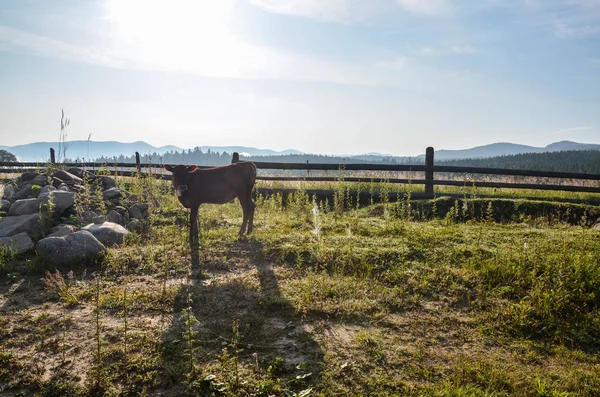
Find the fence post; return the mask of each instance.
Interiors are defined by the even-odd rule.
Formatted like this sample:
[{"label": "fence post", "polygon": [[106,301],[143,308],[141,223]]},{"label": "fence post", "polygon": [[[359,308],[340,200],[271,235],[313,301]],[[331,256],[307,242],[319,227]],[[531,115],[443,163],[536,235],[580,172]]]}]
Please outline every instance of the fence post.
[{"label": "fence post", "polygon": [[238,152],[234,152],[232,156],[232,160],[231,163],[236,163],[240,161],[239,157],[239,153]]},{"label": "fence post", "polygon": [[136,160],[136,166],[138,173],[141,172],[140,157],[140,156],[139,152],[135,152]]},{"label": "fence post", "polygon": [[434,147],[427,147],[426,150],[425,164],[427,168],[425,175],[425,195],[429,198],[434,198],[434,188],[433,171],[431,168],[434,164]]},{"label": "fence post", "polygon": [[50,160],[52,164],[55,164],[55,152],[53,148],[50,148]]}]

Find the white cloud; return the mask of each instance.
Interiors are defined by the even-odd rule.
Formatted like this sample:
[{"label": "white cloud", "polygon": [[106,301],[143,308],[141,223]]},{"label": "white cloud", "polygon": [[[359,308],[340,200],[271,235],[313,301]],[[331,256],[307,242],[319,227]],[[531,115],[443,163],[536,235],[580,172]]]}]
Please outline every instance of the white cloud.
[{"label": "white cloud", "polygon": [[600,25],[569,26],[563,23],[560,23],[555,26],[555,34],[560,38],[566,39],[571,38],[582,38],[594,36],[600,34]]},{"label": "white cloud", "polygon": [[550,133],[551,134],[556,135],[573,132],[580,131],[585,131],[594,129],[590,126],[580,126],[578,127],[574,127],[563,129],[557,130]]},{"label": "white cloud", "polygon": [[396,58],[392,58],[390,59],[377,61],[374,65],[377,67],[388,69],[396,70],[400,70],[404,68],[406,64],[406,58],[402,57],[398,57]]},{"label": "white cloud", "polygon": [[448,0],[396,0],[397,3],[405,10],[412,13],[426,14],[431,15],[436,15],[443,14],[451,10],[452,6]]},{"label": "white cloud", "polygon": [[472,46],[466,45],[462,46],[458,45],[442,48],[437,48],[427,47],[421,48],[418,52],[425,55],[441,55],[445,54],[466,55],[470,55],[479,54],[480,50]]},{"label": "white cloud", "polygon": [[444,14],[453,9],[450,0],[246,0],[251,4],[270,12],[274,13],[297,16],[327,21],[332,21],[348,23],[355,22],[368,22],[379,19],[383,20],[391,14],[411,13],[413,14],[434,15]]},{"label": "white cloud", "polygon": [[5,51],[11,51],[45,57],[51,57],[69,61],[73,61],[92,64],[109,67],[122,67],[126,66],[124,62],[114,59],[106,53],[95,49],[85,48],[80,47],[47,37],[0,25],[0,46]]}]

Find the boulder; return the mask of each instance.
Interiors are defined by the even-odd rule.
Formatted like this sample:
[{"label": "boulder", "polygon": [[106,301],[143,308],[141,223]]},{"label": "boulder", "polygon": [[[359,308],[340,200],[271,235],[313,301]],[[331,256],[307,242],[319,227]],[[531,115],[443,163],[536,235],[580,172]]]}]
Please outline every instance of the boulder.
[{"label": "boulder", "polygon": [[131,217],[132,218],[140,220],[143,220],[144,218],[143,212],[135,205],[133,206],[131,206],[129,210],[129,213]]},{"label": "boulder", "polygon": [[23,186],[12,196],[11,200],[15,201],[18,200],[25,199],[30,197],[32,193],[32,184],[27,184]]},{"label": "boulder", "polygon": [[91,210],[86,210],[81,213],[80,218],[81,223],[84,224],[94,223],[93,220],[100,215]]},{"label": "boulder", "polygon": [[56,188],[54,186],[50,185],[44,185],[40,191],[40,195],[46,194],[52,191],[56,190]]},{"label": "boulder", "polygon": [[114,187],[103,191],[103,196],[104,200],[110,200],[117,199],[123,196],[123,193],[121,189]]},{"label": "boulder", "polygon": [[4,237],[0,238],[0,247],[8,249],[11,254],[16,255],[20,254],[29,250],[33,248],[34,246],[33,242],[27,233],[23,232],[9,237]]},{"label": "boulder", "polygon": [[75,232],[77,231],[77,227],[70,225],[62,224],[54,227],[50,230],[51,234],[46,237],[62,237]]},{"label": "boulder", "polygon": [[19,176],[18,181],[22,183],[25,182],[31,181],[32,180],[39,175],[37,172],[33,171],[28,171],[23,173]]},{"label": "boulder", "polygon": [[62,264],[78,262],[93,258],[105,252],[106,247],[97,240],[90,232],[83,230],[66,235],[62,237],[47,237],[38,241],[36,249],[41,258],[49,262],[56,264]]},{"label": "boulder", "polygon": [[100,176],[102,183],[103,189],[106,190],[111,188],[116,187],[116,182],[114,178],[106,176]]},{"label": "boulder", "polygon": [[41,232],[39,221],[39,213],[34,213],[20,216],[11,216],[0,219],[0,237],[14,236],[15,235],[24,232],[31,235]]},{"label": "boulder", "polygon": [[598,224],[594,225],[593,229],[599,231],[600,231],[600,223],[596,223]]},{"label": "boulder", "polygon": [[89,224],[82,229],[91,232],[100,242],[109,246],[116,244],[121,244],[126,235],[130,232],[122,226],[115,223],[109,222],[105,222],[101,224]]},{"label": "boulder", "polygon": [[15,187],[10,185],[8,186],[4,186],[3,197],[3,199],[9,200],[9,201],[13,199],[11,198],[15,195],[16,191]]},{"label": "boulder", "polygon": [[107,221],[118,224],[123,225],[125,224],[125,218],[118,212],[115,210],[111,210],[113,211],[110,211],[106,218]]},{"label": "boulder", "polygon": [[134,219],[127,223],[126,228],[126,229],[132,232],[141,230],[142,228],[142,224],[139,220],[135,219]]},{"label": "boulder", "polygon": [[54,206],[54,213],[60,215],[68,209],[74,205],[75,197],[75,193],[67,191],[63,191],[59,189],[42,194],[40,194],[39,199],[42,206],[46,206],[51,199]]},{"label": "boulder", "polygon": [[83,180],[77,176],[69,172],[62,170],[57,170],[54,174],[54,178],[57,178],[64,182],[68,184],[83,184]]},{"label": "boulder", "polygon": [[96,175],[92,172],[78,168],[75,167],[68,169],[68,172],[82,179],[86,178],[91,181],[95,179]]},{"label": "boulder", "polygon": [[62,182],[57,186],[57,190],[64,191],[72,191],[67,184],[66,184]]},{"label": "boulder", "polygon": [[1,212],[5,213],[9,211],[11,204],[12,203],[8,200],[3,199],[1,200],[0,201],[0,212]]},{"label": "boulder", "polygon": [[32,198],[30,199],[23,199],[15,201],[10,207],[8,214],[8,216],[17,216],[35,213],[39,212],[40,201],[36,198]]},{"label": "boulder", "polygon": [[48,183],[48,179],[45,173],[40,175],[38,175],[31,180],[30,183],[33,185],[37,185],[42,187],[47,185]]},{"label": "boulder", "polygon": [[106,217],[103,215],[98,215],[92,219],[92,223],[97,224],[101,224],[105,222],[106,221]]}]

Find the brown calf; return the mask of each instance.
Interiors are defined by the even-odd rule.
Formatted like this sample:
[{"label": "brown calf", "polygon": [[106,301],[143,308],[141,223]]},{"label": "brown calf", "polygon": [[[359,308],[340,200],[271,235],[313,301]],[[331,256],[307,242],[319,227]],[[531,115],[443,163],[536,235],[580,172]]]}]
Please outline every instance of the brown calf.
[{"label": "brown calf", "polygon": [[252,201],[251,196],[256,177],[256,165],[251,162],[238,162],[229,165],[205,169],[200,169],[194,165],[189,166],[181,165],[164,165],[165,169],[173,173],[172,181],[179,201],[185,208],[190,208],[190,242],[197,241],[198,233],[197,215],[200,204],[206,203],[221,204],[229,202],[238,197],[243,210],[243,221],[239,234],[243,235],[247,225],[247,233],[251,233],[253,228],[253,221],[255,205]]}]

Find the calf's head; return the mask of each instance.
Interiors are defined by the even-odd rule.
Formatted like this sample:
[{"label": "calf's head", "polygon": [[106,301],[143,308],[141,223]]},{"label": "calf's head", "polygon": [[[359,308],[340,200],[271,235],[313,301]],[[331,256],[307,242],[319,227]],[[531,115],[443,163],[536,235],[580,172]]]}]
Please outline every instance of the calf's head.
[{"label": "calf's head", "polygon": [[181,197],[183,193],[189,189],[190,178],[190,174],[195,171],[196,171],[197,167],[196,165],[187,166],[183,165],[178,165],[174,166],[170,165],[164,165],[165,169],[173,173],[172,182],[178,197]]}]

